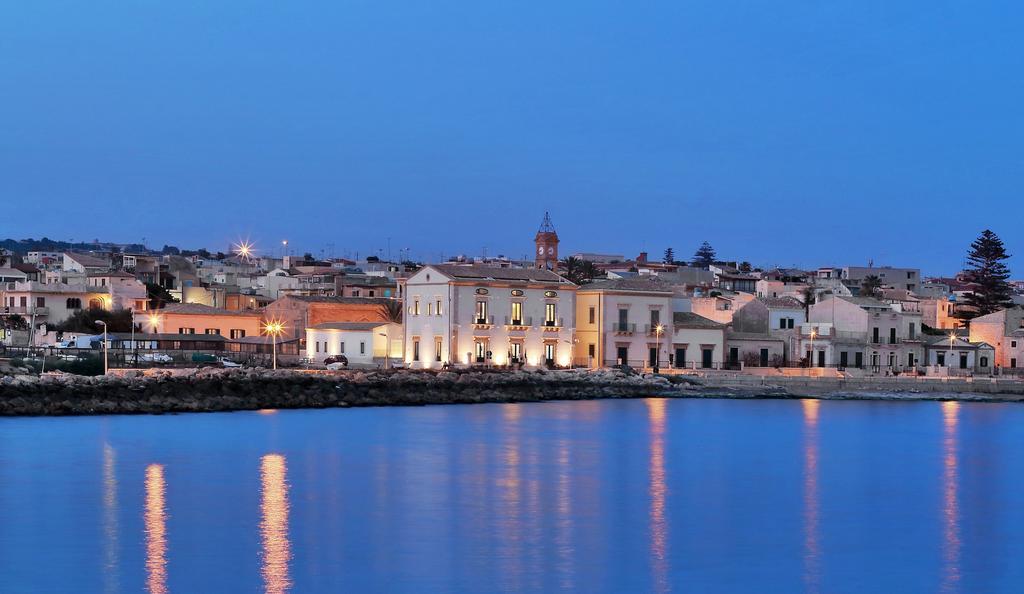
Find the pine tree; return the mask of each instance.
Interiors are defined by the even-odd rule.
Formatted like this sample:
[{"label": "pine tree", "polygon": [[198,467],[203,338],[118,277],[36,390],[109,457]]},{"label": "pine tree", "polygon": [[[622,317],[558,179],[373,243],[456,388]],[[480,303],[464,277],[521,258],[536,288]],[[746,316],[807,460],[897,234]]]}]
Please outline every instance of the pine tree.
[{"label": "pine tree", "polygon": [[1001,240],[995,233],[986,229],[971,245],[967,258],[968,267],[965,275],[967,281],[975,285],[974,290],[966,295],[965,303],[967,307],[959,309],[959,317],[967,320],[994,312],[1012,306],[1012,289],[1008,282],[1010,271],[1004,263],[1009,257]]},{"label": "pine tree", "polygon": [[693,263],[695,266],[707,269],[710,265],[714,263],[716,256],[716,252],[708,242],[704,241],[694,254]]},{"label": "pine tree", "polygon": [[663,262],[666,264],[673,264],[675,260],[674,257],[674,249],[670,247],[665,249],[664,253]]}]

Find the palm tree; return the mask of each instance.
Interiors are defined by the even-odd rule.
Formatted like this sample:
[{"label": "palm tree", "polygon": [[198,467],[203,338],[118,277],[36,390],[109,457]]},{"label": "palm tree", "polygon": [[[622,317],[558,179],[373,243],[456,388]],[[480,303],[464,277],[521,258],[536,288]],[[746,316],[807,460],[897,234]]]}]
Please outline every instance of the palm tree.
[{"label": "palm tree", "polygon": [[868,275],[862,280],[860,290],[861,296],[871,297],[882,288],[882,280],[876,275]]},{"label": "palm tree", "polygon": [[809,320],[809,307],[816,302],[816,296],[815,287],[808,285],[802,289],[801,294],[802,299],[805,311],[805,319]]},{"label": "palm tree", "polygon": [[378,305],[378,312],[382,320],[390,323],[401,324],[403,319],[403,313],[404,309],[402,301],[397,299],[390,299]]},{"label": "palm tree", "polygon": [[584,282],[583,271],[585,262],[577,257],[570,256],[563,259],[560,264],[563,271],[563,276],[568,280],[576,284],[581,284]]}]

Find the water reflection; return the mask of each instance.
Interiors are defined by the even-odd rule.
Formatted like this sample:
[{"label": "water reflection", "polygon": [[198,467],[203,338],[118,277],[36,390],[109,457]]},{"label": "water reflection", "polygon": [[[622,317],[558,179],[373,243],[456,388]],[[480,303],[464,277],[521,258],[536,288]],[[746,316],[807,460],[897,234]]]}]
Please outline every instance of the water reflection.
[{"label": "water reflection", "polygon": [[665,411],[666,401],[662,399],[646,399],[649,424],[650,446],[649,471],[649,487],[650,507],[649,516],[650,550],[652,562],[652,574],[655,591],[664,592],[669,590],[668,575],[667,550],[666,495],[664,447]]},{"label": "water reflection", "polygon": [[818,413],[820,400],[804,399],[802,403],[804,422],[804,459],[803,482],[804,526],[804,581],[807,592],[816,592],[820,590],[821,578],[821,550],[819,538],[819,528],[820,517],[818,457],[819,440],[818,429]]},{"label": "water reflection", "polygon": [[291,553],[288,531],[289,517],[289,509],[286,460],[283,455],[272,454],[261,457],[261,505],[262,519],[260,525],[262,540],[262,573],[266,593],[280,594],[288,591],[292,585],[289,576],[289,564]]},{"label": "water reflection", "polygon": [[943,555],[944,569],[941,588],[945,592],[959,591],[960,565],[961,543],[959,518],[957,436],[957,429],[960,404],[954,401],[947,401],[942,403],[944,430],[943,451],[944,455],[943,464]]},{"label": "water reflection", "polygon": [[573,576],[574,572],[573,563],[574,551],[572,535],[573,529],[571,483],[570,467],[570,445],[566,439],[560,439],[557,445],[557,525],[556,542],[558,559],[557,568],[559,576],[559,585],[562,590],[569,591],[574,590],[574,583]]},{"label": "water reflection", "polygon": [[505,581],[503,588],[517,591],[522,589],[521,579],[523,575],[522,559],[523,520],[521,512],[522,502],[520,435],[521,406],[517,404],[504,404],[501,409],[504,422],[503,464],[505,472],[498,481],[501,503],[499,514],[500,572]]},{"label": "water reflection", "polygon": [[152,594],[163,594],[167,592],[167,567],[166,554],[167,550],[166,527],[165,482],[163,465],[151,464],[145,469],[145,489],[146,495],[145,512],[147,590]]},{"label": "water reflection", "polygon": [[118,509],[116,467],[116,453],[109,443],[104,443],[103,450],[103,518],[104,540],[104,592],[119,592],[119,561],[118,557],[119,541]]}]

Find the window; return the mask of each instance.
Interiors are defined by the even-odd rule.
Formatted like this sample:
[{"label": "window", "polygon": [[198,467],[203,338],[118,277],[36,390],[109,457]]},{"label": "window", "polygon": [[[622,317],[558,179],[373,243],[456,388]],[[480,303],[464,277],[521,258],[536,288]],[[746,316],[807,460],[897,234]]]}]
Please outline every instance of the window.
[{"label": "window", "polygon": [[413,311],[413,315],[420,315],[420,303],[418,298],[414,300]]},{"label": "window", "polygon": [[429,316],[433,316],[433,303],[431,302],[432,303],[428,303],[427,315]]},{"label": "window", "polygon": [[476,323],[483,324],[487,323],[487,300],[477,300],[476,305]]},{"label": "window", "polygon": [[204,334],[207,335],[220,335],[220,329],[210,328],[208,328],[204,330]]},{"label": "window", "polygon": [[195,334],[195,328],[183,327],[179,327],[178,332],[180,334]]},{"label": "window", "polygon": [[246,337],[246,331],[243,329],[230,329],[229,334],[231,339],[238,339]]},{"label": "window", "polygon": [[620,308],[618,311],[618,331],[626,331],[628,326],[628,309],[624,308]]},{"label": "window", "polygon": [[592,343],[588,344],[588,356],[592,358],[595,357],[596,351],[596,345]]},{"label": "window", "polygon": [[787,328],[789,329],[793,329],[795,320],[791,318],[787,318]]},{"label": "window", "polygon": [[81,309],[81,300],[78,298],[68,298],[66,301],[66,309]]},{"label": "window", "polygon": [[343,341],[342,340],[339,344],[339,353],[344,354],[345,352],[345,342]]},{"label": "window", "polygon": [[442,350],[443,342],[441,338],[435,338],[435,361],[440,362],[442,361]]},{"label": "window", "polygon": [[[360,290],[358,289],[353,289],[352,294],[353,297],[360,297]],[[418,312],[417,310],[417,314],[418,316]]]},{"label": "window", "polygon": [[980,367],[985,368],[989,367],[988,366],[988,358],[987,356],[983,356],[981,357],[980,358]]},{"label": "window", "polygon": [[652,329],[660,324],[660,310],[655,309],[650,311],[650,322]]},{"label": "window", "polygon": [[417,362],[420,361],[420,345],[418,339],[413,339],[413,361]]},{"label": "window", "polygon": [[787,329],[787,323],[788,325],[787,319],[783,318],[780,318],[779,323],[779,329]]},{"label": "window", "polygon": [[589,307],[588,316],[589,314],[589,324],[593,324],[595,323],[596,313],[595,307]]},{"label": "window", "polygon": [[366,342],[362,341],[360,343],[360,355],[365,354],[365,343]]},{"label": "window", "polygon": [[545,362],[549,364],[554,363],[555,355],[555,344],[551,343],[545,343]]},{"label": "window", "polygon": [[889,341],[890,344],[896,344],[897,342],[897,332],[896,328],[890,328],[890,332]]},{"label": "window", "polygon": [[916,339],[916,324],[912,322],[909,324],[908,333],[908,337],[911,341]]},{"label": "window", "polygon": [[485,361],[486,347],[484,341],[475,341],[474,344],[475,357],[477,363],[482,363]]},{"label": "window", "polygon": [[872,337],[872,343],[878,343],[879,341],[879,335],[880,335],[878,326],[873,328]]},{"label": "window", "polygon": [[375,291],[371,289],[370,291],[369,289],[369,297],[375,297]]},{"label": "window", "polygon": [[511,325],[522,325],[522,302],[517,302],[511,303]]},{"label": "window", "polygon": [[945,366],[945,352],[936,352],[936,362],[937,366],[941,367]]},{"label": "window", "polygon": [[27,307],[27,296],[21,296],[20,299],[20,307],[24,307],[23,308]]},{"label": "window", "polygon": [[36,300],[36,307],[45,307],[46,305],[45,301],[45,297],[37,297]]},{"label": "window", "polygon": [[1011,348],[1017,348],[1017,341],[1013,340],[1015,341],[1011,341]]},{"label": "window", "polygon": [[522,358],[522,343],[517,342],[513,342],[510,346],[510,361],[514,363],[520,362]]},{"label": "window", "polygon": [[320,352],[320,343],[319,341],[315,341],[315,352],[318,353]]},{"label": "window", "polygon": [[555,307],[555,303],[545,303],[545,325],[551,327],[556,326],[556,320],[555,316],[556,314]]},{"label": "window", "polygon": [[435,304],[435,311],[436,315],[441,316],[442,314],[442,303],[441,299],[436,299]]}]

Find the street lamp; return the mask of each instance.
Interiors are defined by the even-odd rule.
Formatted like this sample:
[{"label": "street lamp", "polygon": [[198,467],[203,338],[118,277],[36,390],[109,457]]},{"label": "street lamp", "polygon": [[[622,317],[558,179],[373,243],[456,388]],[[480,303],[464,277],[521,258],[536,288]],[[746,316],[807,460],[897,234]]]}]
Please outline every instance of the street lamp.
[{"label": "street lamp", "polygon": [[813,367],[814,349],[814,341],[817,335],[817,331],[816,328],[812,328],[810,335],[810,349],[808,359],[808,368]]},{"label": "street lamp", "polygon": [[108,340],[107,323],[101,320],[97,320],[96,323],[98,325],[102,325],[103,329],[103,344],[104,366],[104,375],[107,375],[108,371]]},{"label": "street lamp", "polygon": [[272,367],[275,371],[277,368],[277,337],[282,333],[284,326],[282,322],[278,321],[268,321],[264,327],[266,333],[272,336]]},{"label": "street lamp", "polygon": [[149,315],[148,320],[150,323],[154,334],[158,333],[158,329],[160,320],[160,316],[156,313]]},{"label": "street lamp", "polygon": [[654,329],[656,340],[655,356],[653,370],[654,374],[659,372],[660,356],[660,336],[664,331],[664,327],[662,324],[658,324]]},{"label": "street lamp", "polygon": [[390,346],[389,329],[387,326],[386,329],[387,333],[378,333],[379,336],[385,337],[386,343],[386,368],[389,369],[391,368],[390,353]]}]

